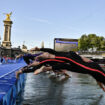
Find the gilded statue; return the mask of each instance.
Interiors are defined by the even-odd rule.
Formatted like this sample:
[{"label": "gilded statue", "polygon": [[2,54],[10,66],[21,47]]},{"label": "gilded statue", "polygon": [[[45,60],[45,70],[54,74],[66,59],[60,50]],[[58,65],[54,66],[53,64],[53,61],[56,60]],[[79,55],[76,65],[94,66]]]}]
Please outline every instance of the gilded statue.
[{"label": "gilded statue", "polygon": [[8,13],[6,13],[6,20],[8,21],[12,20],[10,18],[12,14],[12,12]]}]

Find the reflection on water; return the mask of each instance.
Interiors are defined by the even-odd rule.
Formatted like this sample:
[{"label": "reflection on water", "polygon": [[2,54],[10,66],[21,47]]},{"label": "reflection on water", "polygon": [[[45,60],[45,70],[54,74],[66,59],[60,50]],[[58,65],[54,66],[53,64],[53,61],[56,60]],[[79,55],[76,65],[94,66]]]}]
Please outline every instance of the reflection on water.
[{"label": "reflection on water", "polygon": [[45,74],[41,74],[36,76],[30,73],[30,74],[27,75],[27,78],[25,87],[23,97],[23,102],[22,100],[21,105],[104,105],[105,103],[105,98],[104,93],[99,87],[96,83],[96,81],[91,77],[87,75],[79,74],[72,73],[72,78],[61,82],[62,81],[57,81],[53,79],[51,79]]}]

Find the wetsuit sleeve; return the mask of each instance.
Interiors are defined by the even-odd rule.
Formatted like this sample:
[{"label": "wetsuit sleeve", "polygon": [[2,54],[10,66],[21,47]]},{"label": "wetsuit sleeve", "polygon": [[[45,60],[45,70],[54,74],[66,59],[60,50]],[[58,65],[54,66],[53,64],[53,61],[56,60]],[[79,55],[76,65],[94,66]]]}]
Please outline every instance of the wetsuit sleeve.
[{"label": "wetsuit sleeve", "polygon": [[26,54],[28,55],[24,55],[23,58],[26,63],[29,64],[31,63],[30,60],[34,60],[34,56],[30,55],[32,54]]},{"label": "wetsuit sleeve", "polygon": [[22,73],[29,73],[34,72],[36,68],[34,67],[26,67],[22,69]]},{"label": "wetsuit sleeve", "polygon": [[40,48],[40,51],[49,52],[47,53],[54,54],[54,56],[57,52],[55,50],[48,48]]},{"label": "wetsuit sleeve", "polygon": [[33,72],[41,67],[41,65],[36,65],[38,66],[32,66],[30,67],[26,66],[22,68],[22,73],[29,73]]},{"label": "wetsuit sleeve", "polygon": [[24,61],[28,64],[30,64],[29,58],[27,56],[23,56]]},{"label": "wetsuit sleeve", "polygon": [[82,56],[80,56],[73,51],[71,51],[69,52],[71,56],[75,59],[83,61],[81,57]]},{"label": "wetsuit sleeve", "polygon": [[28,66],[23,67],[22,71],[23,73],[27,73],[34,72],[37,68],[38,70],[41,66],[45,65],[46,66],[51,66],[55,65],[59,63],[63,64],[64,62],[64,61],[53,59],[48,59],[46,60],[45,60],[41,62],[40,63],[39,65],[35,66],[28,67]]}]

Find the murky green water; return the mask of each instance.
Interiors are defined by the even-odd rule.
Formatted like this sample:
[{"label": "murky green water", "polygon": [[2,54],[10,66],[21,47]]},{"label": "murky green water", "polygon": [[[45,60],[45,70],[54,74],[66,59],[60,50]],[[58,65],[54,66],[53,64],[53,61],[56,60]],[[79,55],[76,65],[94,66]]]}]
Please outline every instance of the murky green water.
[{"label": "murky green water", "polygon": [[47,74],[41,74],[36,76],[30,73],[30,74],[27,75],[27,78],[24,91],[23,98],[23,102],[22,100],[21,105],[105,105],[105,94],[100,88],[97,84],[95,80],[91,77],[87,75],[79,74],[72,73],[72,78],[69,79],[64,81],[59,81],[52,79],[49,78]]}]

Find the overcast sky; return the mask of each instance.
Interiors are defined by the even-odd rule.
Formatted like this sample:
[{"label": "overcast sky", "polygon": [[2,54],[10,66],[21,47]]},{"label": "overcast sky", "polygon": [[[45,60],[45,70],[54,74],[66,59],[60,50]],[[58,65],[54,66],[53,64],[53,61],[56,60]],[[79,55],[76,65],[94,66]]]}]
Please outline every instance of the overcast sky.
[{"label": "overcast sky", "polygon": [[11,19],[13,22],[11,33],[11,39],[13,47],[16,46],[16,47],[20,45],[21,46],[25,40],[25,45],[27,45],[28,49],[29,49],[35,46],[39,46],[40,47],[42,41],[44,41],[45,45],[45,47],[53,47],[53,42],[54,38],[79,38],[82,36],[80,35],[94,33],[97,35],[105,37],[105,0],[0,0],[0,35],[3,41],[3,36],[4,28],[3,19],[4,21],[6,17],[4,13],[9,13],[12,11],[13,13],[11,17]]}]

